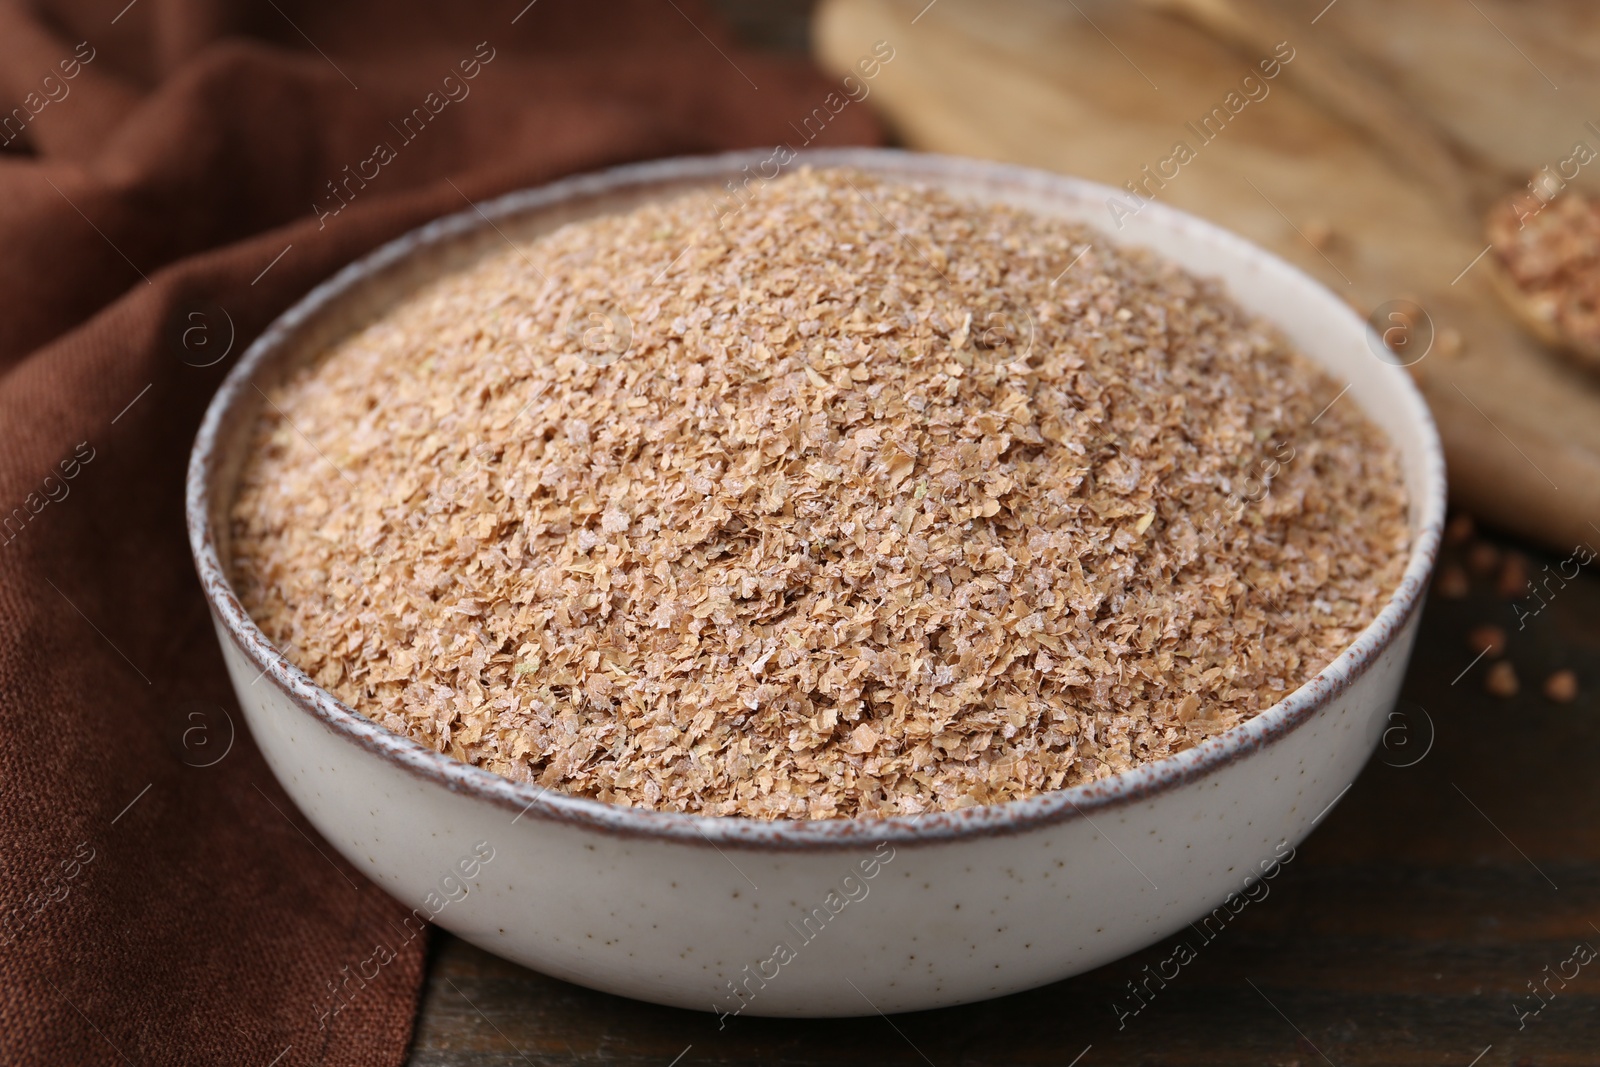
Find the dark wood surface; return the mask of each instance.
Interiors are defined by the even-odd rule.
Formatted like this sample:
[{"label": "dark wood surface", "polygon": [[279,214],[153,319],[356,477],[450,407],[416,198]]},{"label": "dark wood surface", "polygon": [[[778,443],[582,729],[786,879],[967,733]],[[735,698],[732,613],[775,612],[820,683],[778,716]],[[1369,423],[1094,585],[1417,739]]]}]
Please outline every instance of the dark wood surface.
[{"label": "dark wood surface", "polygon": [[[1087,1048],[1077,1067],[1135,1064],[1539,1065],[1600,1063],[1600,958],[1565,983],[1551,979],[1544,1009],[1519,1021],[1518,1011],[1539,1006],[1528,989],[1566,966],[1578,943],[1600,944],[1600,580],[1590,568],[1553,594],[1521,632],[1512,603],[1497,594],[1495,576],[1475,577],[1465,599],[1431,598],[1402,696],[1406,714],[1345,798],[1304,843],[1263,900],[1249,906],[1122,1030],[1110,1005],[1131,978],[1172,953],[1168,941],[1069,981],[986,1003],[934,1012],[836,1021],[733,1020],[719,1032],[716,1016],[641,1004],[573,986],[509,964],[443,934],[435,944],[411,1062],[419,1067],[611,1064],[690,1067],[703,1064],[1067,1064]],[[1491,656],[1474,664],[1465,635],[1483,622],[1503,626],[1521,690],[1508,700],[1484,691]],[[1546,675],[1562,667],[1577,671],[1581,695],[1570,704],[1553,704],[1539,692]],[[1524,550],[1535,575],[1565,557]]]}]

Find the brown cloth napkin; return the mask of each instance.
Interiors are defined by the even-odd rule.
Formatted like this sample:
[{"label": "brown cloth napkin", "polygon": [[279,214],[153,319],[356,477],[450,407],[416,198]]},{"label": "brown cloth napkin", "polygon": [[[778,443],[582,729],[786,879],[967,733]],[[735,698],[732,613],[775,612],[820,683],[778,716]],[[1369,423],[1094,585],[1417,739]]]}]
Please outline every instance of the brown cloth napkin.
[{"label": "brown cloth napkin", "polygon": [[[192,568],[184,532],[181,480],[205,402],[254,335],[313,285],[378,244],[469,201],[626,160],[795,141],[793,128],[836,87],[801,62],[740,51],[704,5],[688,0],[593,4],[516,0],[489,3],[158,0],[87,0],[31,4],[0,0],[0,878],[0,1064],[395,1064],[404,1057],[423,973],[424,944],[403,939],[400,908],[341,859],[289,804],[243,729]],[[877,132],[864,107],[839,112],[820,140],[837,144],[875,140]],[[381,943],[398,952],[374,977],[353,980]]]}]

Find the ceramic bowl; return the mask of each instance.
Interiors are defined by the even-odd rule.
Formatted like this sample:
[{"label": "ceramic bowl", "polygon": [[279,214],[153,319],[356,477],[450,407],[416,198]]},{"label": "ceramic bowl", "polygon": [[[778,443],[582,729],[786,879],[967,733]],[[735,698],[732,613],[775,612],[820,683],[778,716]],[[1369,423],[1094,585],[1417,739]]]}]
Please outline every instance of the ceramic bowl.
[{"label": "ceramic bowl", "polygon": [[282,787],[333,848],[415,913],[494,953],[578,984],[663,1004],[752,1015],[839,1016],[935,1008],[1020,991],[1097,967],[1196,922],[1218,923],[1337,803],[1381,739],[1409,654],[1443,520],[1444,476],[1440,445],[1427,408],[1404,371],[1375,357],[1377,338],[1341,300],[1296,268],[1216,226],[1154,202],[1116,226],[1107,207],[1117,190],[1067,177],[997,164],[884,150],[812,152],[804,162],[847,165],[1090,223],[1111,243],[1146,246],[1199,274],[1220,277],[1239,304],[1271,320],[1336,378],[1401,451],[1414,542],[1401,585],[1375,621],[1329,666],[1267,712],[1186,752],[1095,783],[999,805],[882,820],[752,821],[633,810],[515,783],[423,747],[358,715],[284,659],[242,609],[228,579],[227,511],[265,386],[367,322],[432,278],[574,220],[697,189],[712,201],[772,156],[765,151],[629,165],[502,197],[427,225],[349,266],[286,312],[245,353],[212,402],[196,440],[187,482],[187,519],[194,554],[245,720]]}]

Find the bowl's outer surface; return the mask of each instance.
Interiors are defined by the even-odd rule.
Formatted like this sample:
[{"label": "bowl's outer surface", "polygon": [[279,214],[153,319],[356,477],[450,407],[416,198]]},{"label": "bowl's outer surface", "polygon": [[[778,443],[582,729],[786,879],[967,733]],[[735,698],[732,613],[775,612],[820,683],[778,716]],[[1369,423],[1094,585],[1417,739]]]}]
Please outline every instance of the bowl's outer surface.
[{"label": "bowl's outer surface", "polygon": [[607,991],[683,1007],[766,1015],[829,1016],[934,1008],[1025,989],[1101,965],[1189,925],[1214,937],[1243,897],[1271,892],[1265,880],[1346,790],[1380,739],[1400,685],[1443,519],[1443,467],[1433,423],[1406,375],[1376,357],[1366,324],[1314,280],[1244,241],[1190,216],[1151,203],[1117,230],[1106,203],[1123,195],[1103,186],[1014,167],[880,150],[810,153],[806,162],[848,164],[1079,220],[1106,231],[1105,241],[1150,247],[1197,273],[1221,277],[1238,303],[1275,321],[1302,350],[1328,368],[1402,452],[1415,543],[1402,586],[1378,620],[1332,665],[1268,713],[1180,755],[1098,783],[1009,804],[909,819],[769,823],[636,812],[513,783],[428,750],[351,712],[278,655],[244,614],[226,581],[226,509],[258,406],[254,384],[273,382],[423,283],[516,237],[526,238],[567,221],[692,188],[704,188],[710,209],[719,184],[770,157],[767,151],[630,166],[503,198],[410,234],[342,272],[277,321],[241,360],[209,411],[189,473],[189,528],[228,667],[252,734],[285,790],[332,846],[398,899],[474,944],[553,975]]}]

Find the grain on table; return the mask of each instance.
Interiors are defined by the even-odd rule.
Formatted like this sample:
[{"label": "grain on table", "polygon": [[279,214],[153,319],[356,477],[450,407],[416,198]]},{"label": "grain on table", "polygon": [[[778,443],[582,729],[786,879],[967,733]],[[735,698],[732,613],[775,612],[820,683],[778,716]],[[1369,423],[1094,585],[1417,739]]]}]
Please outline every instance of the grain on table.
[{"label": "grain on table", "polygon": [[232,573],[248,611],[299,667],[362,714],[435,749],[509,777],[619,804],[757,818],[879,816],[994,803],[1102,778],[1193,746],[1259,713],[1323,668],[1374,616],[1398,583],[1408,543],[1405,497],[1393,450],[1330,379],[1210,283],[1064,222],[852,172],[804,171],[770,184],[719,228],[702,195],[574,224],[436,281],[271,391],[231,515]]}]

